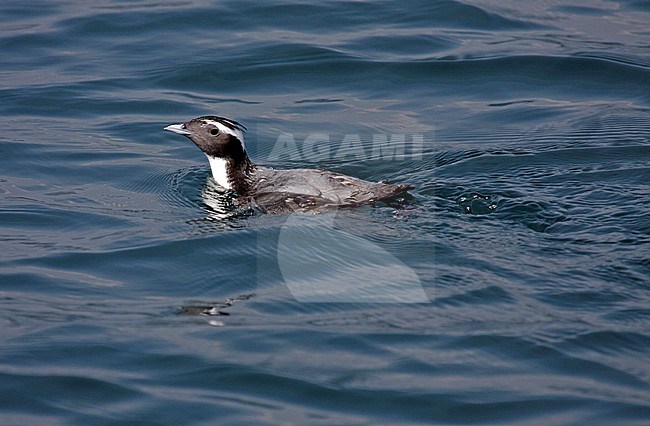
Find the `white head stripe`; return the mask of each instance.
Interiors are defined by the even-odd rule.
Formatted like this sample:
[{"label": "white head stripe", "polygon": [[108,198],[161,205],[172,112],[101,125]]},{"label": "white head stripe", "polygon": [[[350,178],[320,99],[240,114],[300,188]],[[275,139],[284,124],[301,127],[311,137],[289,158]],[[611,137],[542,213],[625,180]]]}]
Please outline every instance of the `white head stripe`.
[{"label": "white head stripe", "polygon": [[245,150],[244,137],[243,132],[238,129],[233,129],[217,121],[206,119],[205,123],[214,125],[218,128],[221,133],[225,133],[234,136],[239,140],[241,144],[243,149]]}]

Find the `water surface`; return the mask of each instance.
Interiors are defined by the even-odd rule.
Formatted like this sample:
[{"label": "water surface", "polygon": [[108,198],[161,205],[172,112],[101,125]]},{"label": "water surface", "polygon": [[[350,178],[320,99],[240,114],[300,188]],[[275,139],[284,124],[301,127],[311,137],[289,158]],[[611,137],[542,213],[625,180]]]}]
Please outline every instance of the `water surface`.
[{"label": "water surface", "polygon": [[[9,0],[0,5],[0,242],[0,424],[186,423],[283,424],[647,424],[650,420],[649,388],[650,176],[650,62],[647,25],[650,7],[643,1],[548,2],[458,1],[215,2],[201,1],[20,2]],[[248,126],[246,144],[253,161],[272,167],[323,167],[369,180],[412,184],[417,187],[404,200],[318,216],[266,215],[234,211],[232,200],[213,184],[205,157],[186,139],[161,131],[164,126],[207,114],[221,114]]]}]

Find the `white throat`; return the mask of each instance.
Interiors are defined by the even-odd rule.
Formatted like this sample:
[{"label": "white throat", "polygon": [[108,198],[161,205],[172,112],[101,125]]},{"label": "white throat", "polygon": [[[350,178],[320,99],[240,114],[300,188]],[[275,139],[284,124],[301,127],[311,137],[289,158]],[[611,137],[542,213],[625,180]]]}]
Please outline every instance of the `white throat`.
[{"label": "white throat", "polygon": [[210,164],[213,177],[216,182],[221,186],[226,189],[232,189],[232,185],[230,183],[228,179],[227,166],[227,161],[222,158],[213,157],[206,154]]}]

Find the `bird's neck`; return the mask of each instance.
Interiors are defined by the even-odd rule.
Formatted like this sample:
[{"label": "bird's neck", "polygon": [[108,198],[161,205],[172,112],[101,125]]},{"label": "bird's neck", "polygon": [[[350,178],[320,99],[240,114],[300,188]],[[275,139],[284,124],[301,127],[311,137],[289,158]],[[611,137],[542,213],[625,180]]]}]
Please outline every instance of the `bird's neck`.
[{"label": "bird's neck", "polygon": [[206,155],[209,161],[213,177],[217,183],[225,189],[232,190],[244,196],[249,195],[252,189],[252,177],[255,167],[246,154],[244,154],[244,157],[238,161]]}]

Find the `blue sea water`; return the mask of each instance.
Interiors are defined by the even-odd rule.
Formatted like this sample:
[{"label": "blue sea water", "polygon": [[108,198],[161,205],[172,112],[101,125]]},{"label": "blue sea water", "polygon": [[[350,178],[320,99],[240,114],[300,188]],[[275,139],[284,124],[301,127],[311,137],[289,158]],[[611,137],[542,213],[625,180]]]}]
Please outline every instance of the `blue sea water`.
[{"label": "blue sea water", "polygon": [[[650,30],[650,3],[646,1],[268,1],[4,1],[0,12],[0,424],[650,424]],[[236,210],[232,197],[214,186],[206,159],[190,141],[161,129],[206,113],[227,116],[248,126],[246,146],[255,163],[281,168],[322,167],[369,180],[412,184],[417,188],[402,199],[362,208],[319,215],[267,215]]]}]

